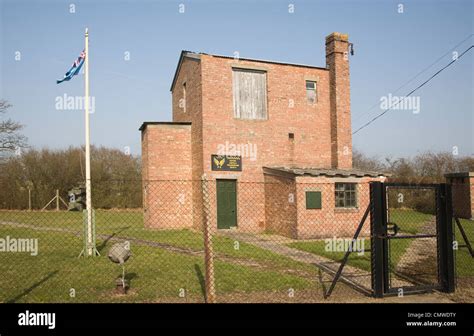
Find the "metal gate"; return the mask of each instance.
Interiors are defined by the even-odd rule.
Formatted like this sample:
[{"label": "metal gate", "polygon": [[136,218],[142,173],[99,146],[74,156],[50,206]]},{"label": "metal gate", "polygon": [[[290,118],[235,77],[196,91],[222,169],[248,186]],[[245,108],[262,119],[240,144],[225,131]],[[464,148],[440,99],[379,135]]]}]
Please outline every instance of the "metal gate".
[{"label": "metal gate", "polygon": [[445,184],[420,184],[416,185],[373,182],[371,186],[371,235],[372,289],[376,298],[388,295],[400,295],[437,290],[448,292],[454,291],[454,264],[452,215],[450,186]]}]

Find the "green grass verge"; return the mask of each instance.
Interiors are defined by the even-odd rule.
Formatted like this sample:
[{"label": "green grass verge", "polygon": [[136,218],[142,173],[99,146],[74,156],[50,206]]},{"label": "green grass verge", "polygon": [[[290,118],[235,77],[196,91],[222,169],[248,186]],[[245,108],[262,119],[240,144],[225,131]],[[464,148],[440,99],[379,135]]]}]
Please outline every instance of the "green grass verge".
[{"label": "green grass verge", "polygon": [[431,221],[435,221],[436,217],[430,214],[426,214],[419,212],[407,209],[389,209],[389,222],[394,223],[398,226],[400,231],[406,234],[416,234],[420,232],[425,224]]},{"label": "green grass verge", "polygon": [[[346,252],[335,252],[326,248],[326,241],[305,241],[303,242],[296,242],[288,244],[289,247],[319,255],[334,261],[341,262]],[[364,249],[363,253],[355,251],[350,254],[347,264],[354,267],[370,272],[371,266],[370,239],[364,239]],[[406,240],[392,240],[390,247],[392,252],[391,255],[391,264],[396,266],[410,242]]]},{"label": "green grass verge", "polygon": [[[137,239],[155,242],[196,251],[202,251],[204,245],[202,233],[186,229],[174,230],[155,230],[144,228],[143,221],[143,214],[139,211],[116,211],[96,210],[96,232],[98,236],[120,238]],[[280,270],[289,269],[296,269],[316,274],[315,267],[295,261],[290,258],[265,250],[244,242],[239,242],[239,249],[235,248],[234,240],[218,235],[213,238],[214,250],[218,255],[244,259],[272,264],[271,266]],[[0,211],[0,221],[27,224],[37,227],[43,227],[60,228],[83,233],[82,213],[74,212],[48,212]],[[100,241],[96,242],[100,247]]]},{"label": "green grass verge", "polygon": [[[17,227],[10,225],[0,225],[0,237],[29,238],[38,238],[39,252],[36,257],[25,253],[13,253],[3,252],[0,270],[3,275],[0,284],[0,302],[120,302],[187,301],[178,295],[183,288],[189,298],[203,299],[203,279],[204,269],[202,252],[203,248],[202,234],[189,230],[168,230],[164,231],[144,229],[141,213],[96,211],[97,244],[102,256],[94,258],[76,258],[82,249],[82,215],[77,213],[55,212],[34,213],[22,212],[0,212],[0,221],[32,225],[33,228]],[[218,294],[270,291],[285,291],[289,289],[304,289],[315,285],[316,268],[240,241],[238,250],[232,239],[216,236],[213,242],[217,257],[215,261],[216,289]],[[126,265],[127,277],[131,282],[131,293],[125,297],[114,294],[114,281],[121,273],[121,268],[109,261],[106,255],[114,240],[103,240],[110,236],[117,238],[139,239],[145,242],[131,240],[132,256]],[[176,252],[169,249],[146,245],[146,242],[154,242],[198,252],[196,255]],[[69,230],[80,233],[37,230],[45,227]]]},{"label": "green grass verge", "polygon": [[[456,260],[456,267],[457,275],[462,277],[465,276],[474,276],[474,258],[470,254],[466,247],[459,247],[455,254]],[[460,219],[460,221],[465,233],[467,236],[472,248],[474,248],[474,221],[472,220]],[[455,239],[459,245],[464,245],[466,244],[457,225],[455,225]]]},{"label": "green grass verge", "polygon": [[[401,209],[391,209],[391,221],[397,224],[401,229],[403,233],[414,234],[420,233],[423,225],[428,221],[433,220],[433,215],[425,214],[411,210]],[[326,242],[322,241],[307,241],[290,243],[288,246],[304,251],[319,255],[335,261],[341,261],[344,256],[344,252],[338,252],[326,251]],[[469,253],[466,247],[456,250],[456,268],[457,276],[474,276],[474,260]],[[349,265],[368,271],[370,271],[370,239],[366,239],[364,244],[365,254],[359,255],[355,252],[351,253],[348,262]],[[398,264],[400,258],[414,239],[394,239],[390,241],[391,257],[391,263],[392,267]],[[467,236],[472,246],[474,247],[474,221],[471,220],[461,219],[461,223]],[[455,236],[460,246],[465,244],[457,226],[455,225]]]}]

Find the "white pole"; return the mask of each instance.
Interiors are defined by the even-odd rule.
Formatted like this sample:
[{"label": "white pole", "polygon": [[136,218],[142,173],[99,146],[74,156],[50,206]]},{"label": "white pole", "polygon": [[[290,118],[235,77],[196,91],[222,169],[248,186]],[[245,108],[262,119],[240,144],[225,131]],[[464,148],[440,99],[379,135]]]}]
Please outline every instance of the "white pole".
[{"label": "white pole", "polygon": [[90,156],[90,136],[89,113],[89,61],[88,38],[88,28],[86,28],[85,33],[85,155],[86,177],[86,200],[87,222],[87,255],[91,255],[94,253],[92,245],[93,241],[92,232],[92,213],[91,190],[91,179]]}]

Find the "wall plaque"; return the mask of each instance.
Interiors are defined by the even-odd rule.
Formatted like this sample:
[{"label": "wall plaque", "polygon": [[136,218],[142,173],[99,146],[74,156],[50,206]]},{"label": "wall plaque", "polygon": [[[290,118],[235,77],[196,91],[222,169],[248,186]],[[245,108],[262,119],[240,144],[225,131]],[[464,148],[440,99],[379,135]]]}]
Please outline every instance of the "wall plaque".
[{"label": "wall plaque", "polygon": [[212,171],[242,171],[242,163],[241,156],[223,155],[211,155],[211,163]]}]

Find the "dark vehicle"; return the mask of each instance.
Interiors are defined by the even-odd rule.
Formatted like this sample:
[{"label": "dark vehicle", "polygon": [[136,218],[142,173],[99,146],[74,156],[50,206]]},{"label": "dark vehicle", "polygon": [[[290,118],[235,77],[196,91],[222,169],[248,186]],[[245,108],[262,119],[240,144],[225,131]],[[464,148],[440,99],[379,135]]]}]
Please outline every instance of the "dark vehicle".
[{"label": "dark vehicle", "polygon": [[83,211],[84,208],[85,210],[86,204],[86,191],[85,186],[81,185],[77,187],[74,187],[70,190],[68,192],[68,211]]}]

